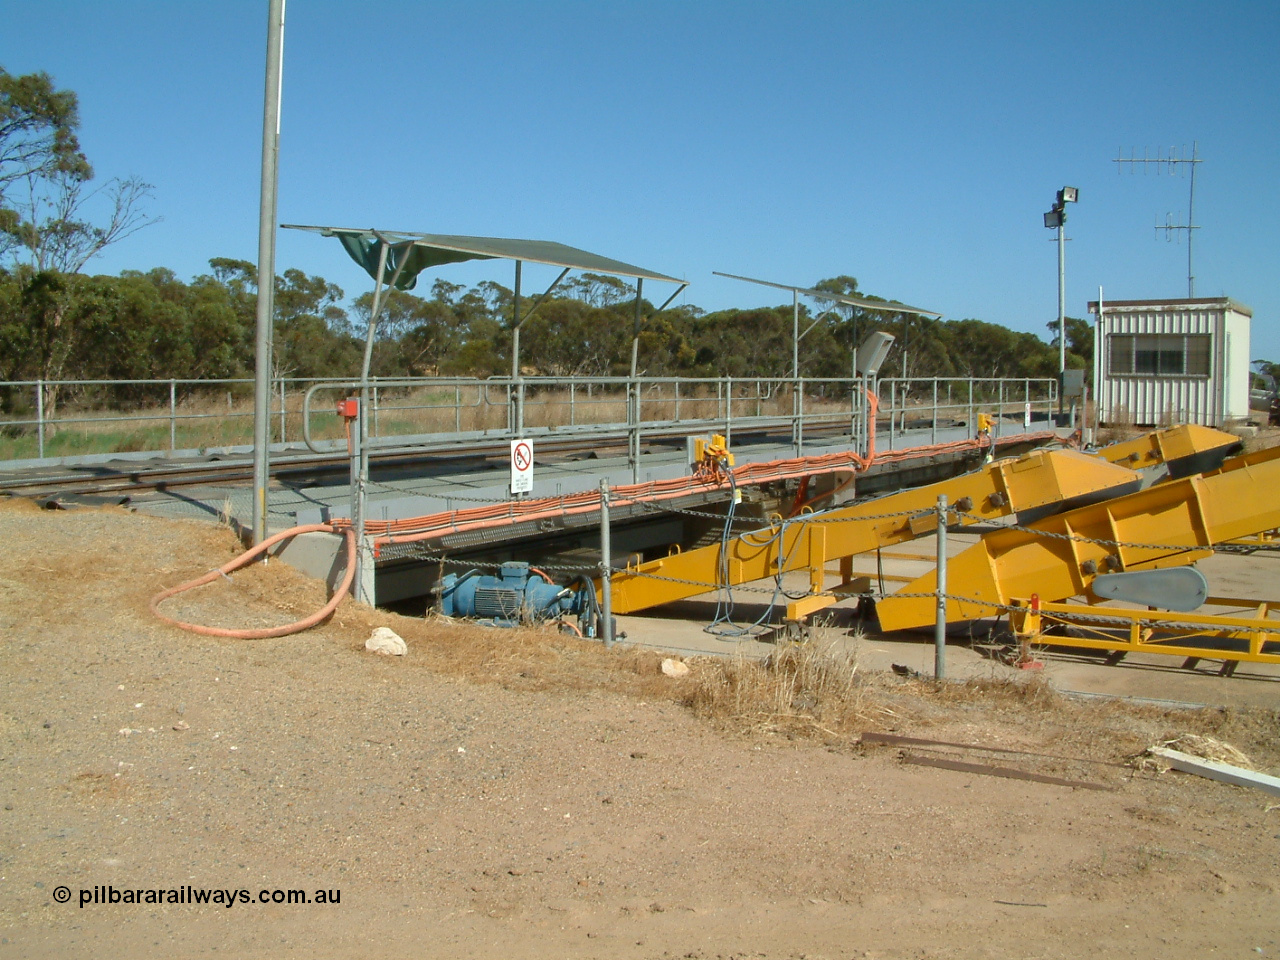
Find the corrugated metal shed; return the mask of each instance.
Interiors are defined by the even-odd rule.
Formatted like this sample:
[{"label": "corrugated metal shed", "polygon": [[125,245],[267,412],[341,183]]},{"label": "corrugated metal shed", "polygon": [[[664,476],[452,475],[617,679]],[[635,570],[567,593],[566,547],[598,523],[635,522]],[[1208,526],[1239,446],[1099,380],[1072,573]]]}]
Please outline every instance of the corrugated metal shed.
[{"label": "corrugated metal shed", "polygon": [[1089,303],[1088,309],[1095,317],[1095,381],[1099,422],[1154,426],[1187,423],[1215,426],[1248,416],[1250,308],[1228,298],[1201,298],[1197,299],[1108,301]]}]

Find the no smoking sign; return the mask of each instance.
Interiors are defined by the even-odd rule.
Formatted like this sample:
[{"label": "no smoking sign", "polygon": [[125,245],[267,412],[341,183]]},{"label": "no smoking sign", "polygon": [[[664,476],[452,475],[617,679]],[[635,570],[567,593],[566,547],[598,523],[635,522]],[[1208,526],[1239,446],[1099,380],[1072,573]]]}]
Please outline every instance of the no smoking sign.
[{"label": "no smoking sign", "polygon": [[510,489],[512,494],[533,492],[533,461],[532,440],[520,439],[511,441],[510,451],[511,477]]}]

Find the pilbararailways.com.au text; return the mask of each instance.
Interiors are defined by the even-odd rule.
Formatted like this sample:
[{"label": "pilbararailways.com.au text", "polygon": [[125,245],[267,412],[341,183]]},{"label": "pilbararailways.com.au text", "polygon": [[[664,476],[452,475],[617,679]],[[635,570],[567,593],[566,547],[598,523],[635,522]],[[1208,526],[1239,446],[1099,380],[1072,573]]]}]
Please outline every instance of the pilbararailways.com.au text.
[{"label": "pilbararailways.com.au text", "polygon": [[241,888],[235,889],[204,888],[187,885],[174,888],[116,888],[112,884],[79,889],[79,908],[98,905],[133,904],[191,904],[195,905],[216,904],[229,909],[236,905],[288,905],[341,904],[341,889],[263,889],[256,891]]}]

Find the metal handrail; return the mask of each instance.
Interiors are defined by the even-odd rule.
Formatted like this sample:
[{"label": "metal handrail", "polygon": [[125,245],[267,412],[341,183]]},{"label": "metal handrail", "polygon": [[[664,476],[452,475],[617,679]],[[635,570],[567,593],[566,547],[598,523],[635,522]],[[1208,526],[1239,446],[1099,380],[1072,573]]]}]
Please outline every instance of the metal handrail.
[{"label": "metal handrail", "polygon": [[[549,424],[526,427],[530,434],[594,430],[627,431],[634,460],[644,431],[680,424],[695,432],[712,429],[730,436],[735,428],[793,423],[797,455],[802,449],[806,429],[843,422],[856,434],[863,416],[860,381],[847,378],[733,377],[528,377],[425,377],[371,379],[370,437],[381,447],[475,436],[516,436],[515,410],[518,401],[523,414],[544,410]],[[0,420],[0,434],[37,434],[39,458],[44,459],[48,432],[80,426],[95,430],[107,424],[169,424],[168,451],[177,449],[180,424],[251,419],[249,408],[214,412],[181,411],[177,396],[231,387],[251,388],[249,378],[200,380],[0,381],[0,395],[34,391],[34,409]],[[910,420],[926,419],[936,436],[940,418],[972,423],[978,409],[1001,416],[1031,408],[1038,418],[1052,414],[1057,402],[1057,381],[1045,378],[912,378],[888,378],[869,384],[880,397],[880,419],[888,421],[890,445]],[[312,452],[327,453],[345,446],[341,436],[322,449],[314,432],[315,396],[322,391],[358,391],[361,382],[355,378],[276,378],[271,389],[279,443],[287,443],[287,430],[300,412],[302,441]],[[47,417],[44,399],[49,388],[131,388],[135,393],[153,391],[154,401],[136,413],[100,405],[91,411],[72,409]],[[417,419],[415,433],[385,432],[382,428],[388,416]],[[10,406],[22,409],[21,397],[10,397]],[[301,392],[300,411],[291,405]],[[465,430],[468,421],[481,425]]]}]

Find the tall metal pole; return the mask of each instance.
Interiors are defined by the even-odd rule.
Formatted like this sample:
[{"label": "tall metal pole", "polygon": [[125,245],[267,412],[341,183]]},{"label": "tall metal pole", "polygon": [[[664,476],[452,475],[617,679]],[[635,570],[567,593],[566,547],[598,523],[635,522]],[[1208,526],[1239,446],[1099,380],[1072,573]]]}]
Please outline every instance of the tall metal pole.
[{"label": "tall metal pole", "polygon": [[1193,257],[1194,219],[1194,197],[1195,175],[1198,159],[1198,141],[1193,141],[1193,155],[1191,165],[1188,228],[1187,232],[1188,242],[1188,295],[1190,300],[1195,298],[1194,286]]},{"label": "tall metal pole", "polygon": [[[1098,308],[1093,331],[1093,382],[1094,410],[1093,425],[1096,430],[1104,422],[1104,396],[1109,396],[1109,391],[1104,394],[1103,372],[1104,318],[1103,286],[1099,285],[1098,296]],[[1091,436],[1091,441],[1095,438]]]},{"label": "tall metal pole", "polygon": [[512,388],[515,392],[515,408],[512,427],[517,438],[523,437],[524,427],[524,402],[523,381],[520,374],[520,329],[521,325],[520,306],[522,261],[516,259],[515,266],[512,324],[513,323],[511,376]]},{"label": "tall metal pole", "polygon": [[1196,168],[1202,160],[1198,157],[1198,141],[1193,141],[1193,153],[1191,158],[1174,156],[1174,147],[1170,147],[1167,158],[1160,149],[1156,158],[1150,158],[1144,150],[1144,158],[1118,156],[1115,160],[1119,168],[1125,164],[1130,164],[1131,168],[1141,164],[1145,170],[1150,164],[1155,164],[1158,174],[1162,167],[1167,167],[1171,175],[1180,165],[1187,164],[1191,166],[1188,221],[1186,225],[1172,223],[1168,221],[1162,226],[1157,223],[1155,230],[1165,229],[1167,240],[1171,231],[1186,230],[1188,238],[1188,298],[1195,299],[1194,287],[1195,279],[1193,267],[1193,245],[1194,231],[1200,228],[1194,223],[1194,192]]},{"label": "tall metal pole", "polygon": [[798,292],[793,289],[793,365],[792,369],[793,381],[793,447],[796,457],[800,457],[802,453],[801,424],[801,387],[799,377],[798,344],[800,339],[798,305]]},{"label": "tall metal pole", "polygon": [[[1059,367],[1060,377],[1059,382],[1061,387],[1065,373],[1066,345],[1065,322],[1065,257],[1064,226],[1061,221],[1057,228],[1058,268],[1058,309],[1059,331]],[[1059,395],[1059,412],[1062,412],[1062,392],[1060,388]]]},{"label": "tall metal pole", "polygon": [[253,539],[255,544],[263,541],[267,534],[267,488],[269,480],[270,405],[272,328],[274,299],[275,241],[276,235],[280,103],[281,97],[285,0],[269,0],[260,205],[257,312],[255,334],[254,449],[254,489],[252,513]]}]

